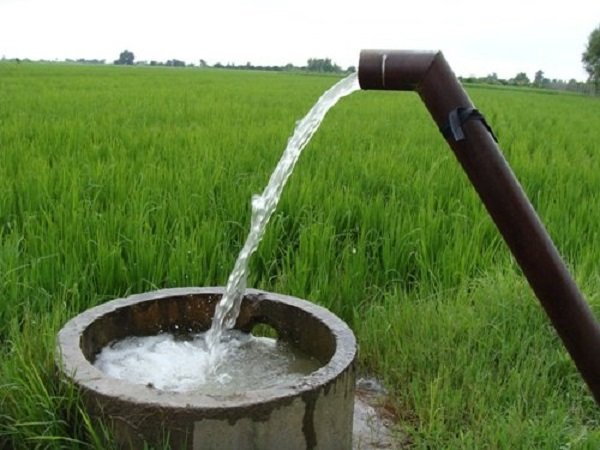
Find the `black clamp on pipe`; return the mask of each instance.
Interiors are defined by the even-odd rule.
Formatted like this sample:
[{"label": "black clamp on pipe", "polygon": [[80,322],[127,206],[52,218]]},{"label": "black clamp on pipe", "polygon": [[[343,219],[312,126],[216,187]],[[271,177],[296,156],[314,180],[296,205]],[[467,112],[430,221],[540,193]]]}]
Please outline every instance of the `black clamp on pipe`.
[{"label": "black clamp on pipe", "polygon": [[458,107],[450,112],[448,118],[448,122],[440,128],[440,133],[447,139],[453,138],[456,142],[465,139],[465,135],[461,125],[470,120],[479,120],[491,135],[495,142],[499,142],[498,141],[493,131],[486,121],[484,116],[475,108],[470,108]]}]

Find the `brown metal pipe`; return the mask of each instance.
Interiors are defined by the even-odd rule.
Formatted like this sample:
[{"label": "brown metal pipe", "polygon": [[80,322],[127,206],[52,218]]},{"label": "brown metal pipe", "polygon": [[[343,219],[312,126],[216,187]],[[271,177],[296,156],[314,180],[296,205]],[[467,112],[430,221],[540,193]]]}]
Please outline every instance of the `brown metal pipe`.
[{"label": "brown metal pipe", "polygon": [[[461,124],[465,139],[459,140],[447,135],[446,139],[495,223],[591,391],[596,401],[600,406],[600,326],[573,280],[552,241],[484,122],[480,120],[469,120]],[[473,104],[445,60],[441,52],[426,52],[371,50],[363,50],[360,55],[359,70],[359,82],[362,89],[394,90],[413,90],[417,91],[437,125],[442,129],[448,125],[450,114],[458,108],[474,108]]]}]

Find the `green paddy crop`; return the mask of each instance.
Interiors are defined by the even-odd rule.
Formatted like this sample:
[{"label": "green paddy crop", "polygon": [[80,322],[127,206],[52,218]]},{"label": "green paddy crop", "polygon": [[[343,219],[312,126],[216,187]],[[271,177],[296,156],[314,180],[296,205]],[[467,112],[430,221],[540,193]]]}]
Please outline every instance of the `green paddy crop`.
[{"label": "green paddy crop", "polygon": [[[0,68],[0,449],[51,448],[110,448],[110,436],[93,427],[73,389],[55,378],[53,361],[55,332],[72,316],[107,299],[164,287],[224,285],[248,230],[251,194],[261,192],[295,124],[335,78],[317,75],[135,67],[97,67],[1,63]],[[356,92],[333,108],[302,156],[251,266],[249,285],[305,298],[326,306],[350,323],[360,342],[360,371],[380,377],[388,387],[403,441],[417,448],[598,448],[600,444],[599,411],[474,192],[418,98],[410,93]],[[468,91],[499,137],[500,145],[595,312],[600,315],[600,101],[575,95],[471,87]]]}]

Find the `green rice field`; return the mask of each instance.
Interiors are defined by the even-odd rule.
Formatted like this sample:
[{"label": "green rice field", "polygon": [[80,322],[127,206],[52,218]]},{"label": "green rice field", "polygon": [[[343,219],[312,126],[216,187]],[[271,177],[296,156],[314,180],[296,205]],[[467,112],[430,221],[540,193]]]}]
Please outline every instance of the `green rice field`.
[{"label": "green rice field", "polygon": [[[0,449],[111,449],[110,434],[94,428],[73,388],[55,377],[55,334],[70,317],[110,299],[165,287],[224,285],[248,230],[251,195],[263,189],[296,123],[338,78],[318,75],[189,69],[0,63]],[[390,393],[388,408],[396,413],[399,446],[420,449],[600,449],[600,411],[446,143],[415,93],[355,92],[333,108],[300,159],[251,266],[249,286],[301,297],[327,307],[350,324],[360,343],[359,372],[381,378]],[[493,128],[507,158],[596,314],[600,317],[600,100],[595,98],[549,92],[471,86],[466,89]]]}]

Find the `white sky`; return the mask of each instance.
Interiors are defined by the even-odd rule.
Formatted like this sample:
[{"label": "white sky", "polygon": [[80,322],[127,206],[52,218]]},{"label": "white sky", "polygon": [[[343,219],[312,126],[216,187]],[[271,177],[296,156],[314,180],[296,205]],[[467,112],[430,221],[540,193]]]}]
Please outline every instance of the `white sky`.
[{"label": "white sky", "polygon": [[483,76],[496,71],[501,78],[510,78],[523,70],[531,78],[540,68],[548,78],[585,80],[587,76],[580,62],[590,32],[600,24],[600,0],[574,0],[558,2],[554,0],[504,0],[500,1],[470,0],[363,0],[194,0],[0,0],[0,56],[36,59],[97,58],[113,62],[124,48],[133,51],[137,60],[158,60],[179,59],[196,64],[201,57],[211,64],[218,62],[244,64],[248,61],[256,65],[304,65],[309,57],[323,58],[328,57],[341,66],[357,65],[359,52],[363,48],[434,50],[441,49],[457,75]]}]

